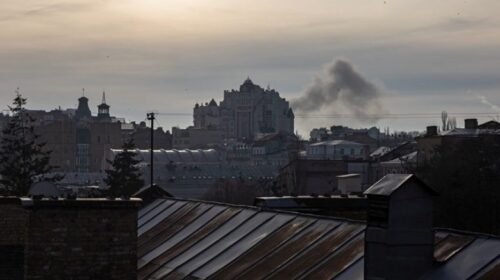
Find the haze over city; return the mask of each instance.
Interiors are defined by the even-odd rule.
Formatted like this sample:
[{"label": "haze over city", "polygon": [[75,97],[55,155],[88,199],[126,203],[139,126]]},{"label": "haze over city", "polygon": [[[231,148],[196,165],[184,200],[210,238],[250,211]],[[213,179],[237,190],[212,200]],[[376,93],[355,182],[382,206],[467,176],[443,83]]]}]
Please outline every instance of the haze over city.
[{"label": "haze over city", "polygon": [[0,273],[0,280],[69,279],[144,280],[173,279],[216,279],[413,280],[500,279],[500,14],[500,1],[488,0],[374,0],[252,0],[0,0]]},{"label": "haze over city", "polygon": [[[28,101],[28,108],[45,109],[75,107],[84,87],[92,109],[99,103],[102,90],[106,91],[112,113],[130,120],[144,120],[147,110],[187,115],[161,116],[157,120],[167,130],[176,125],[183,127],[192,124],[191,113],[195,102],[222,101],[224,90],[238,87],[248,76],[257,84],[274,88],[286,99],[292,101],[300,97],[322,73],[324,68],[338,60],[345,60],[367,81],[379,89],[382,118],[378,121],[360,121],[349,117],[341,119],[296,117],[296,129],[303,135],[307,135],[311,127],[340,124],[358,127],[373,125],[401,130],[423,130],[427,124],[439,124],[442,109],[452,113],[493,113],[476,116],[483,122],[499,115],[500,91],[500,29],[499,2],[491,0],[473,1],[316,1],[312,4],[307,1],[161,1],[157,0],[95,1],[5,1],[0,3],[1,40],[0,55],[1,104],[9,104],[17,86]],[[341,101],[319,108],[311,115],[352,114]],[[398,116],[402,113],[433,113],[432,117]],[[458,115],[459,123],[465,115]]]}]

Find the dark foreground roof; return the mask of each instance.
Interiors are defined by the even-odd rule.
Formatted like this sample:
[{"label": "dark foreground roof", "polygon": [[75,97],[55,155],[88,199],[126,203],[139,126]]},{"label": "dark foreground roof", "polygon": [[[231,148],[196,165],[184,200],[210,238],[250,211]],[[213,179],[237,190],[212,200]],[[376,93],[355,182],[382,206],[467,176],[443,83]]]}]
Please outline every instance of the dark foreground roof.
[{"label": "dark foreground roof", "polygon": [[[140,210],[138,221],[138,279],[337,279],[363,279],[364,261],[364,238],[365,224],[360,222],[278,211],[265,211],[259,208],[169,198],[157,200]],[[444,230],[436,230],[435,239],[435,267],[423,279],[500,279],[500,239],[488,236]]]}]

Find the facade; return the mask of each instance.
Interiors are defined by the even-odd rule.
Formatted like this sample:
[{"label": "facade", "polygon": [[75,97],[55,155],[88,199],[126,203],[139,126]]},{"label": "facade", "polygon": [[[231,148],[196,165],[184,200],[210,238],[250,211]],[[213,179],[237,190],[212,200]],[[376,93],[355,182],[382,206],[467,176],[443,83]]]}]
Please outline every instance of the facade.
[{"label": "facade", "polygon": [[35,120],[35,132],[40,135],[42,141],[46,143],[45,148],[53,152],[51,154],[50,164],[56,167],[54,171],[67,173],[70,172],[85,173],[94,172],[101,172],[102,163],[106,151],[112,148],[119,148],[122,144],[122,135],[121,124],[119,120],[110,116],[109,111],[110,106],[106,104],[104,93],[102,102],[98,107],[98,114],[93,117],[88,104],[88,98],[83,96],[78,99],[78,108],[64,110],[58,109],[47,112],[38,110],[30,110],[29,113]]},{"label": "facade", "polygon": [[374,179],[373,168],[372,163],[368,161],[346,160],[331,160],[317,159],[299,158],[292,161],[281,169],[278,179],[278,185],[283,195],[290,194],[304,195],[319,194],[335,194],[340,193],[338,186],[338,176],[348,174],[359,174],[361,189],[364,190],[368,186],[373,183]]},{"label": "facade", "polygon": [[190,127],[183,129],[176,127],[172,127],[172,144],[173,148],[178,149],[192,149],[207,148],[222,145],[227,138],[225,132],[221,130],[212,128],[202,128]]},{"label": "facade", "polygon": [[328,159],[332,160],[353,159],[367,159],[368,155],[368,146],[355,142],[343,140],[331,140],[327,141],[310,144],[307,148],[307,158],[314,159],[321,159],[325,160]]},{"label": "facade", "polygon": [[45,148],[48,150],[52,151],[50,160],[50,164],[56,167],[56,171],[68,172],[76,169],[76,162],[75,158],[77,146],[76,143],[76,124],[73,120],[73,117],[66,111],[58,110],[54,110],[49,112],[39,111],[30,112],[30,115],[36,119],[35,126],[35,133],[39,134],[42,141],[46,143]]},{"label": "facade", "polygon": [[[215,186],[225,182],[236,183],[242,183],[254,185],[260,185],[268,183],[278,176],[279,166],[271,165],[251,165],[248,161],[226,160],[224,154],[214,149],[194,150],[182,149],[164,150],[153,150],[154,158],[154,182],[176,197],[198,199],[202,199],[209,195]],[[150,151],[138,149],[136,159],[140,161],[139,166],[146,184],[150,184]],[[106,158],[111,161],[118,153],[123,151],[119,149],[112,149],[108,151]],[[105,165],[103,169],[109,168]]]},{"label": "facade", "polygon": [[[151,128],[147,126],[145,122],[140,122],[138,125],[134,122],[122,124],[122,131],[124,142],[131,137],[137,149],[150,149],[151,143]],[[153,149],[172,149],[172,136],[169,130],[164,131],[162,127],[156,127],[153,133],[154,139],[154,143]]]},{"label": "facade", "polygon": [[102,161],[107,150],[114,148],[121,147],[122,143],[121,130],[121,126],[120,122],[115,121],[110,117],[109,110],[109,105],[106,104],[103,92],[103,101],[98,107],[98,116],[92,117],[87,98],[83,96],[79,98],[79,104],[75,113],[76,133],[76,156],[75,171],[83,173],[90,172],[96,172],[101,171]]},{"label": "facade", "polygon": [[196,104],[193,111],[194,121],[194,128],[201,129],[218,130],[223,131],[225,137],[239,139],[253,140],[258,133],[265,133],[284,132],[292,135],[294,131],[294,115],[288,101],[280,97],[279,93],[273,89],[265,89],[255,84],[249,78],[241,85],[239,90],[224,91],[224,100],[218,104],[212,99],[210,102],[203,105]]},{"label": "facade", "polygon": [[500,128],[498,128],[498,123],[491,121],[478,125],[477,119],[466,119],[464,123],[464,128],[457,128],[440,133],[438,131],[437,126],[431,126],[427,127],[426,134],[416,138],[418,154],[418,162],[419,164],[432,158],[436,148],[440,146],[459,146],[456,144],[465,143],[480,143],[486,146],[491,145],[500,141]]}]

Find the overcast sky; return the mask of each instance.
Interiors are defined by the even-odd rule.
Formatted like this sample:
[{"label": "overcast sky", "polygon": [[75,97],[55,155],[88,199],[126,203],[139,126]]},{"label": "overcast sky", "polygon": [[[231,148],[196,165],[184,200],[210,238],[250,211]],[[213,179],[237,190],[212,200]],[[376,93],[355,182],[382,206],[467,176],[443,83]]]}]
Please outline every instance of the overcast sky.
[{"label": "overcast sky", "polygon": [[[299,97],[325,65],[337,59],[349,61],[363,76],[383,90],[382,103],[387,113],[439,113],[443,110],[454,113],[500,112],[500,0],[439,1],[407,0],[403,1],[263,0],[243,1],[231,0],[83,0],[37,1],[0,0],[0,102],[3,110],[11,101],[17,86],[28,99],[28,107],[46,109],[75,107],[84,87],[94,114],[104,89],[113,115],[137,121],[143,121],[148,110],[171,113],[191,113],[194,103],[209,101],[212,97],[220,102],[225,89],[238,88],[247,76],[264,87],[269,84],[288,100]],[[429,124],[438,124],[440,120],[436,118],[414,118],[382,119],[374,125],[381,127],[390,126],[394,129],[422,129]],[[371,124],[349,119],[296,119],[300,134],[307,134],[311,127],[341,124],[357,127]],[[169,129],[173,125],[186,126],[193,122],[190,116],[159,116],[159,123]],[[480,119],[485,120],[493,118],[493,114]],[[339,103],[338,110],[342,113],[343,107]]]}]

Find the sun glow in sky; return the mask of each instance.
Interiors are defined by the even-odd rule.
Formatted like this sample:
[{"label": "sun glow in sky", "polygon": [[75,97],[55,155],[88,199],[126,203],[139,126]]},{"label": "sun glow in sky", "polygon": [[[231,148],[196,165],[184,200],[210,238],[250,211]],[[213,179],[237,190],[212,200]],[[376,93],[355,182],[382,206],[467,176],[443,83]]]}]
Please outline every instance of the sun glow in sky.
[{"label": "sun glow in sky", "polygon": [[[268,1],[202,0],[74,0],[32,1],[2,0],[0,4],[0,81],[2,110],[10,102],[15,88],[19,86],[32,108],[50,109],[58,107],[73,107],[85,87],[92,106],[98,105],[100,92],[106,90],[112,113],[130,120],[143,120],[147,110],[190,113],[194,103],[222,99],[223,90],[238,87],[248,75],[261,86],[269,84],[288,99],[297,98],[326,63],[339,58],[348,60],[368,79],[384,89],[383,104],[390,113],[409,112],[492,112],[500,102],[500,15],[500,1],[491,0],[467,1],[446,0],[433,2],[420,0],[396,1],[343,1],[321,0],[315,1],[281,0]],[[425,125],[439,123],[438,119],[385,119],[376,124],[381,127],[391,126],[397,129],[423,129]],[[297,127],[303,135],[314,126],[338,124],[357,126],[369,125],[348,119],[297,119]],[[186,126],[191,124],[191,117],[160,117],[160,123],[168,129],[175,125]],[[483,96],[489,103],[482,102]]]}]

